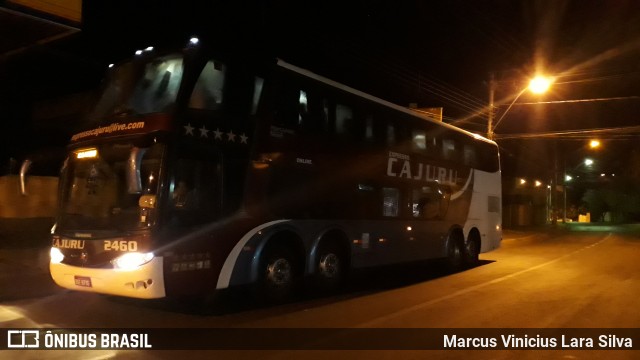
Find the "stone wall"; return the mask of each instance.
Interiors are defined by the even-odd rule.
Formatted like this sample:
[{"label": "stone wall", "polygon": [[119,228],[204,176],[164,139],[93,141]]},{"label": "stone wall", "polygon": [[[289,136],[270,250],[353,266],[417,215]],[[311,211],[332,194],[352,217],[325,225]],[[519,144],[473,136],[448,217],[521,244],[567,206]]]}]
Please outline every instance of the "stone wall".
[{"label": "stone wall", "polygon": [[26,184],[27,195],[22,195],[20,192],[19,176],[13,175],[0,177],[0,218],[54,218],[57,201],[58,177],[34,176],[28,176]]}]

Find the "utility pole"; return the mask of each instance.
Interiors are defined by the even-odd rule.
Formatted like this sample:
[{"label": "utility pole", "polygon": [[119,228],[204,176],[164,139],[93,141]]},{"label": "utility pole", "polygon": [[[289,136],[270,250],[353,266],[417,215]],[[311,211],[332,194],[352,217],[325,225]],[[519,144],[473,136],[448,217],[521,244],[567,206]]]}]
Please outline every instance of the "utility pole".
[{"label": "utility pole", "polygon": [[488,119],[487,138],[493,140],[494,136],[493,124],[494,112],[494,100],[496,84],[494,72],[490,72],[490,77],[488,86],[489,90],[489,104]]}]

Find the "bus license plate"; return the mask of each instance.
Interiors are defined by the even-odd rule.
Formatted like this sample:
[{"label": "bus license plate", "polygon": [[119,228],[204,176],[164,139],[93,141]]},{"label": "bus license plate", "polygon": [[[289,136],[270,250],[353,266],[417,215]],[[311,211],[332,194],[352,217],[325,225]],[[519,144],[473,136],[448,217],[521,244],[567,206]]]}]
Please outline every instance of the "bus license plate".
[{"label": "bus license plate", "polygon": [[91,277],[79,276],[75,276],[74,275],[75,285],[83,287],[92,287]]}]

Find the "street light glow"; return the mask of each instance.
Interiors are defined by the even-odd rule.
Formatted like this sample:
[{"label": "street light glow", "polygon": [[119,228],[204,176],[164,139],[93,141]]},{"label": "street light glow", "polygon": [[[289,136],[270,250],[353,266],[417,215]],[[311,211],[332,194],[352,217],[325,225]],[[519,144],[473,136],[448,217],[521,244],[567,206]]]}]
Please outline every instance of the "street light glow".
[{"label": "street light glow", "polygon": [[552,81],[550,78],[542,76],[537,76],[531,80],[529,84],[529,88],[533,93],[537,94],[541,94],[547,91],[551,85]]},{"label": "street light glow", "polygon": [[591,140],[589,146],[592,148],[596,148],[600,146],[600,141],[598,140]]},{"label": "street light glow", "polygon": [[592,163],[595,162],[591,159],[585,159],[584,163],[586,166],[590,166],[594,164]]},{"label": "street light glow", "polygon": [[493,121],[494,97],[495,88],[497,86],[492,74],[492,77],[489,83],[489,109],[490,109],[489,113],[487,131],[487,136],[490,140],[494,138],[494,131],[495,129],[509,111],[513,105],[520,97],[523,94],[528,90],[536,94],[541,94],[547,91],[553,82],[553,78],[542,76],[539,75],[530,80],[529,85],[521,90],[516,96],[494,125]]}]

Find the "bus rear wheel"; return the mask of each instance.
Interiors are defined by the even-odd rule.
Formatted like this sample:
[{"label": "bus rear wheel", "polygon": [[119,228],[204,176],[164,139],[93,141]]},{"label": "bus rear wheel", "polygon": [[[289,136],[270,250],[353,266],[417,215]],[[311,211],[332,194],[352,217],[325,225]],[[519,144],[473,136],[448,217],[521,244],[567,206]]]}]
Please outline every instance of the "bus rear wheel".
[{"label": "bus rear wheel", "polygon": [[469,239],[465,245],[464,258],[464,265],[467,267],[473,267],[479,264],[479,260],[480,246],[478,241],[474,239]]},{"label": "bus rear wheel", "polygon": [[272,246],[268,246],[264,251],[260,265],[259,292],[258,296],[269,303],[281,303],[291,298],[295,292],[299,277],[299,273],[297,263],[292,251],[286,247]]},{"label": "bus rear wheel", "polygon": [[315,285],[317,289],[324,293],[337,291],[344,283],[346,276],[347,268],[347,264],[345,252],[334,242],[326,242],[319,245],[317,252],[315,271]]}]

